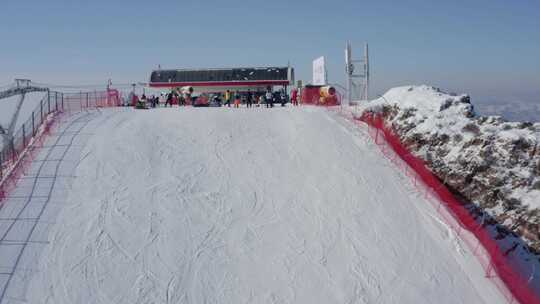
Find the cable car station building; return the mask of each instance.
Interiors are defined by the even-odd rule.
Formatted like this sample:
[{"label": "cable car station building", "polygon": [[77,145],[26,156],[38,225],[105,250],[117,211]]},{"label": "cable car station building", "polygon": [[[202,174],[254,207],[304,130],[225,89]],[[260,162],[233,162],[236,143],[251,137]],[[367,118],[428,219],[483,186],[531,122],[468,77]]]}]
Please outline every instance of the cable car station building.
[{"label": "cable car station building", "polygon": [[149,86],[155,88],[167,88],[192,87],[196,93],[221,93],[227,90],[233,91],[244,92],[249,90],[263,92],[269,87],[273,90],[277,86],[286,88],[294,83],[294,69],[291,67],[260,67],[256,68],[231,68],[201,69],[156,70],[151,73]]}]

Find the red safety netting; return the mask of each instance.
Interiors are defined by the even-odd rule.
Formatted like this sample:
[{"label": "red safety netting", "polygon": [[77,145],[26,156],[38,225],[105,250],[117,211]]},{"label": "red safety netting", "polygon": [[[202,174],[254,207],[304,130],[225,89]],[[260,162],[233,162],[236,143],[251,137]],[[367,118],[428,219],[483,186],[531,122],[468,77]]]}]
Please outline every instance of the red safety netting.
[{"label": "red safety netting", "polygon": [[407,176],[411,177],[415,185],[433,205],[445,222],[452,228],[478,259],[485,271],[486,275],[498,288],[510,303],[517,301],[524,304],[540,303],[540,297],[529,284],[529,280],[519,271],[518,267],[509,255],[509,251],[502,248],[501,244],[491,234],[489,225],[485,225],[482,217],[475,216],[467,207],[467,205],[459,201],[437,177],[428,169],[423,160],[413,155],[402,143],[398,135],[388,126],[380,115],[366,112],[359,118],[355,118],[356,121],[362,121],[368,124],[370,135],[386,157],[403,170]]},{"label": "red safety netting", "polygon": [[27,170],[31,164],[36,154],[49,134],[52,127],[59,119],[65,115],[70,115],[84,110],[105,107],[112,107],[121,106],[121,100],[119,91],[114,89],[109,89],[105,91],[101,91],[74,93],[67,94],[49,91],[31,115],[15,135],[9,146],[3,148],[0,152],[0,208],[8,195],[16,186],[19,179]]},{"label": "red safety netting", "polygon": [[121,106],[121,99],[120,92],[115,89],[108,89],[107,91],[87,92],[76,93],[62,94],[63,110],[69,113],[76,112],[87,109],[95,108],[108,107],[112,107]]},{"label": "red safety netting", "polygon": [[55,112],[48,117],[43,123],[39,131],[38,131],[25,150],[20,152],[17,159],[11,159],[12,164],[9,173],[2,181],[0,185],[0,208],[1,208],[5,199],[10,192],[16,188],[17,183],[22,175],[26,173],[29,169],[33,160],[38,153],[48,135],[51,134],[55,122],[59,120],[62,113],[60,112]]}]

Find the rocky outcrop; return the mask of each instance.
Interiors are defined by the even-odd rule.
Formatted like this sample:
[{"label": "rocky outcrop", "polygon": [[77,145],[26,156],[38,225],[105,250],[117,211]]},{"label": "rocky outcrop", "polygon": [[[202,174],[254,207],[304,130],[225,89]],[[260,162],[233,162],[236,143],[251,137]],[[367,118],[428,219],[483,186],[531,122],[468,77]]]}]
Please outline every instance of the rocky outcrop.
[{"label": "rocky outcrop", "polygon": [[471,203],[479,210],[486,211],[504,229],[498,229],[501,239],[509,234],[516,234],[522,237],[533,251],[540,254],[540,123],[508,122],[499,117],[482,117],[475,114],[473,106],[468,95],[450,95],[428,86],[394,88],[379,99],[373,101],[360,109],[360,116],[365,110],[381,113],[411,152],[425,160],[430,169],[451,189]]}]

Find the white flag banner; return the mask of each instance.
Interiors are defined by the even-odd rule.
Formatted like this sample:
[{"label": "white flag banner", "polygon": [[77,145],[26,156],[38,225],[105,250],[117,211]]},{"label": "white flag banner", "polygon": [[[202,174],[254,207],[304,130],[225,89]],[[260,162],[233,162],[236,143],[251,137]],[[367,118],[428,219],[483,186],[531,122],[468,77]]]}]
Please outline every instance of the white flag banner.
[{"label": "white flag banner", "polygon": [[318,58],[313,61],[313,85],[326,85],[327,83],[325,60],[324,56]]}]

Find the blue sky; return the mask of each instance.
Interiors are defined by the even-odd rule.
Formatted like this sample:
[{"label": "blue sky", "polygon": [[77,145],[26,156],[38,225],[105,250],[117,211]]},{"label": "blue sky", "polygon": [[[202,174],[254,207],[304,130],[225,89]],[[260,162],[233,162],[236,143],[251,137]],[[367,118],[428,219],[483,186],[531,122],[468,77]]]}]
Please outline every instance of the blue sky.
[{"label": "blue sky", "polygon": [[147,80],[150,71],[160,63],[163,68],[280,65],[292,64],[296,69],[298,79],[311,79],[311,60],[322,55],[327,57],[330,81],[344,82],[343,48],[348,39],[359,49],[365,41],[370,42],[373,93],[381,93],[393,86],[409,84],[428,84],[440,87],[448,91],[471,94],[474,100],[484,102],[505,100],[540,101],[540,2],[535,0],[404,1],[318,1],[256,1],[135,1],[71,1],[50,0],[46,1],[3,1],[0,6],[0,85],[11,82],[14,77],[27,77],[39,82],[59,84],[86,84],[105,83],[109,77],[117,83]]}]

